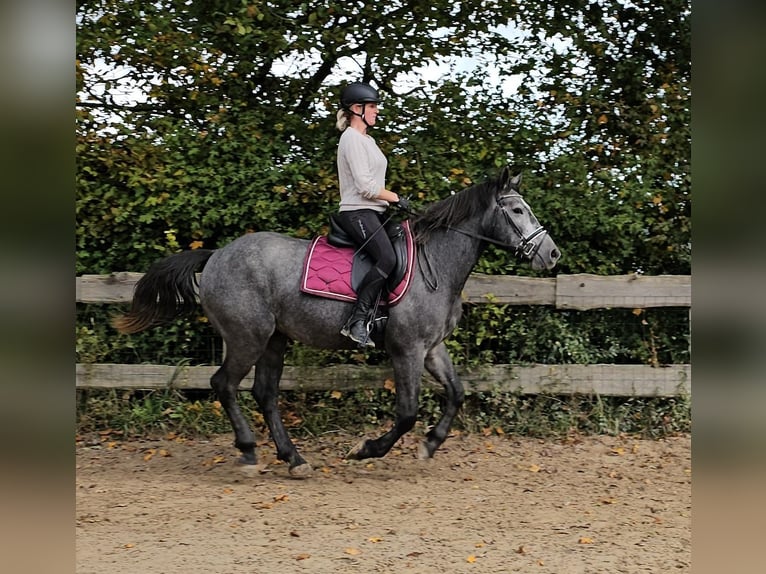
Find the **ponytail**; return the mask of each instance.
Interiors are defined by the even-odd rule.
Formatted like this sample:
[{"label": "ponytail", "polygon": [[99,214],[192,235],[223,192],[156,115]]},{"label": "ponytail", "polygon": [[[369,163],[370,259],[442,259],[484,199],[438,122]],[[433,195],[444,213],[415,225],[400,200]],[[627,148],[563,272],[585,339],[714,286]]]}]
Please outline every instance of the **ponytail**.
[{"label": "ponytail", "polygon": [[350,125],[348,114],[346,110],[341,109],[337,112],[336,117],[336,127],[339,131],[343,131]]}]

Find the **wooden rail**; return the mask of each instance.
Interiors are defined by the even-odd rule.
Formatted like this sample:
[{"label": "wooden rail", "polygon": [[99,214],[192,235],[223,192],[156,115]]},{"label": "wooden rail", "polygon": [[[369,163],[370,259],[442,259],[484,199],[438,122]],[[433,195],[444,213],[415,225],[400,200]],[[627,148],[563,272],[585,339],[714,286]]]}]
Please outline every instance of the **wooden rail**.
[{"label": "wooden rail", "polygon": [[[472,274],[465,286],[463,296],[465,303],[476,304],[548,305],[561,309],[691,307],[691,277],[675,275],[649,276],[636,275],[600,276],[588,274],[560,275],[554,278],[539,278]],[[646,365],[490,365],[472,370],[458,369],[467,391],[513,391],[525,394],[577,394],[649,397],[691,395],[691,365],[670,365],[656,368]],[[78,389],[102,388],[153,389],[163,388],[208,389],[210,378],[217,366],[126,365],[111,364],[77,364],[76,369],[76,385]],[[284,390],[342,390],[383,387],[392,374],[389,367],[338,365],[327,367],[285,367],[280,386]],[[76,302],[81,303],[129,303],[134,287],[143,274],[122,272],[108,275],[86,275],[76,278]],[[246,391],[251,384],[253,371],[239,388]],[[425,385],[436,385],[431,376],[424,376]]]},{"label": "wooden rail", "polygon": [[[554,278],[541,278],[472,274],[465,286],[463,294],[465,303],[482,303],[528,305],[549,305],[564,309],[584,310],[602,308],[691,307],[691,276],[677,275],[643,276],[635,274],[611,276],[601,276],[589,274],[560,275]],[[135,284],[144,274],[138,273],[121,272],[108,275],[86,275],[76,278],[76,301],[82,303],[125,303],[130,302]]]},{"label": "wooden rail", "polygon": [[[490,365],[470,370],[458,369],[459,375],[467,392],[502,391],[526,394],[575,394],[649,397],[691,395],[691,365],[674,365],[654,368],[647,365],[625,365],[595,364],[591,365]],[[76,388],[160,389],[165,388],[192,389],[210,389],[210,378],[218,367],[212,366],[185,366],[106,364],[77,364],[76,369]],[[382,388],[393,376],[391,368],[378,366],[334,365],[323,367],[285,367],[280,384],[280,389],[302,391],[350,390],[361,388]],[[247,390],[252,386],[254,370],[240,384],[240,390]],[[436,381],[426,374],[423,384],[437,386]]]}]

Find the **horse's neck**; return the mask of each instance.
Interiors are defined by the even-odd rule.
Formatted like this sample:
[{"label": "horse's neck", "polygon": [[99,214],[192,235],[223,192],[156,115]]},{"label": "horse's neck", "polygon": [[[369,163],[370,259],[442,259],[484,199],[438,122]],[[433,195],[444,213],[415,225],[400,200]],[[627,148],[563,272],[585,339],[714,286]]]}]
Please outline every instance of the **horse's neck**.
[{"label": "horse's neck", "polygon": [[[459,294],[462,290],[467,280],[478,261],[485,244],[479,239],[452,229],[441,229],[435,232],[424,247],[432,270],[438,278],[439,284]],[[468,233],[478,233],[478,225],[469,222],[455,226]]]}]

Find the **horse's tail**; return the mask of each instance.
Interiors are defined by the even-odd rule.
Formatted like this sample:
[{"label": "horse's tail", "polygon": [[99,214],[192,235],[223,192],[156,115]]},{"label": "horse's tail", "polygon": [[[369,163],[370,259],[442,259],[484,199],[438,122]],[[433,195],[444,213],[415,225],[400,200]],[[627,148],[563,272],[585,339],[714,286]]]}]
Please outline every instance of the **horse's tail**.
[{"label": "horse's tail", "polygon": [[202,268],[215,250],[197,249],[174,254],[154,263],[136,284],[130,310],[125,314],[112,318],[112,326],[123,334],[136,333],[185,315],[191,314],[196,308],[197,304],[196,290],[198,282],[195,274],[198,268]]}]

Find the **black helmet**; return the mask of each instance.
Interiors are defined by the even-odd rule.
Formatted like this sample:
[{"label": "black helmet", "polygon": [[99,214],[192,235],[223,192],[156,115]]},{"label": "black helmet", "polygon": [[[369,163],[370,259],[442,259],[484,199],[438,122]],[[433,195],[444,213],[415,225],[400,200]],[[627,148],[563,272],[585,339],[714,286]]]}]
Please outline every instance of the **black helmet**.
[{"label": "black helmet", "polygon": [[380,99],[378,91],[366,83],[360,82],[353,82],[345,86],[341,92],[340,101],[342,108],[347,109],[353,104],[362,103],[379,103]]}]

